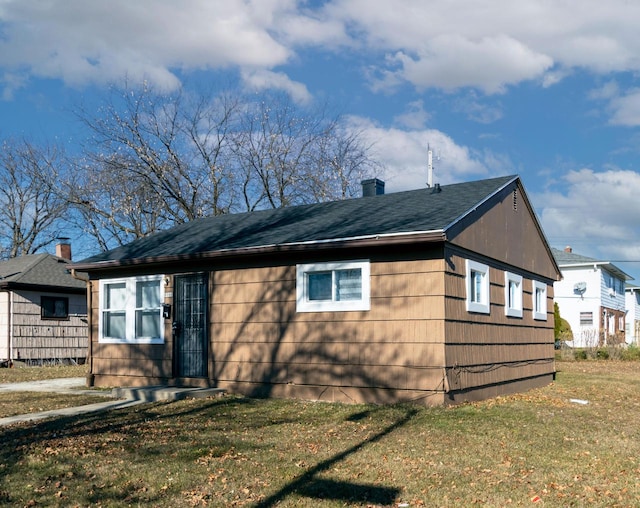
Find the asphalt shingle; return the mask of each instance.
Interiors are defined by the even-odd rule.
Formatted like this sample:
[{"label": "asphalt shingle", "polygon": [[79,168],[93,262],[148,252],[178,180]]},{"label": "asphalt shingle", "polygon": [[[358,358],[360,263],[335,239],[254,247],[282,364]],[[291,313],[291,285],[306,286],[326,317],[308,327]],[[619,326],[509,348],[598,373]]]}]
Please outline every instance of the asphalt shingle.
[{"label": "asphalt shingle", "polygon": [[7,285],[7,284],[31,286],[50,286],[53,288],[69,288],[86,289],[86,283],[80,280],[74,279],[67,269],[69,261],[57,257],[50,254],[36,254],[32,255],[27,255],[0,262],[0,285]]},{"label": "asphalt shingle", "polygon": [[584,264],[585,263],[600,262],[597,259],[577,254],[554,248],[551,248],[552,253],[558,265]]},{"label": "asphalt shingle", "polygon": [[429,188],[361,198],[237,214],[232,214],[199,219],[133,242],[129,244],[80,261],[80,265],[109,261],[129,261],[141,258],[188,255],[227,250],[382,235],[443,230],[516,178],[516,175],[442,186],[438,189]]}]

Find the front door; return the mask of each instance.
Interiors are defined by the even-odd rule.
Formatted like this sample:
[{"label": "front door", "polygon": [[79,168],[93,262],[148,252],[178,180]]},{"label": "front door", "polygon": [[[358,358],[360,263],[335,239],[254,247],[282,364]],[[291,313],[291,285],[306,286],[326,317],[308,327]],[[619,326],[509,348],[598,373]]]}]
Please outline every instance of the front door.
[{"label": "front door", "polygon": [[175,365],[176,377],[207,377],[208,340],[207,325],[207,274],[190,274],[175,276],[174,299],[174,318],[173,327],[176,358]]}]

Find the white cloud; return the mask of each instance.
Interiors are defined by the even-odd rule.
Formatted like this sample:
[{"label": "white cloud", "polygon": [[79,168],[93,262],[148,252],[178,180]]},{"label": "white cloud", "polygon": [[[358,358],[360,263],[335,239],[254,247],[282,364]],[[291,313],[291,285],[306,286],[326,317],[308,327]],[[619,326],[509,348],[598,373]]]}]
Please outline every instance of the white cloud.
[{"label": "white cloud", "polygon": [[405,112],[394,117],[394,123],[406,128],[415,129],[423,128],[430,117],[429,113],[424,108],[424,104],[422,100],[418,100],[409,103]]},{"label": "white cloud", "polygon": [[397,53],[396,57],[402,66],[401,72],[404,78],[419,88],[436,87],[448,90],[453,90],[463,87],[477,87],[488,93],[497,93],[504,92],[507,85],[542,76],[554,63],[550,57],[535,52],[513,38],[503,35],[488,37],[475,41],[458,34],[436,36],[415,56],[411,56],[401,51]]},{"label": "white cloud", "polygon": [[542,84],[543,88],[548,88],[558,83],[571,74],[569,69],[564,68],[562,69],[554,69],[550,71],[546,72],[542,78]]},{"label": "white cloud", "polygon": [[604,101],[606,104],[606,110],[609,115],[609,124],[630,127],[635,127],[640,126],[640,88],[631,88],[625,91],[622,90],[617,82],[612,80],[595,89],[591,90],[588,94],[589,98],[595,101]]},{"label": "white cloud", "polygon": [[[602,27],[605,32],[583,33],[572,34],[564,40],[564,43],[553,52],[557,60],[564,63],[568,66],[586,68],[598,73],[604,74],[615,71],[623,71],[638,66],[637,58],[630,52],[630,46],[625,47],[625,42],[623,38],[613,30]],[[618,18],[615,22],[620,23],[622,19]],[[632,48],[635,44],[630,45]]]},{"label": "white cloud", "polygon": [[[550,243],[557,248],[562,248],[566,245],[571,245],[576,253],[604,260],[640,260],[640,226],[637,221],[640,211],[640,174],[628,170],[614,169],[598,172],[588,169],[568,171],[554,186],[557,189],[531,196],[532,201],[537,206],[543,227]],[[626,271],[634,266],[618,265]]]},{"label": "white cloud", "polygon": [[247,70],[242,73],[243,80],[248,88],[260,91],[263,90],[282,90],[289,94],[294,101],[300,104],[306,104],[310,102],[312,98],[306,86],[301,83],[292,81],[286,74],[279,72],[278,73],[262,69],[258,69],[251,71]]},{"label": "white cloud", "polygon": [[[573,2],[495,0],[491,2],[479,2],[475,0],[416,2],[412,0],[334,0],[327,9],[333,18],[343,19],[353,38],[367,47],[396,56],[403,65],[401,70],[393,69],[394,73],[417,86],[434,86],[449,90],[467,86],[479,88],[489,93],[501,92],[509,85],[532,79],[540,79],[543,86],[550,86],[562,79],[574,68],[582,68],[595,73],[604,74],[614,71],[640,71],[640,40],[637,29],[637,21],[640,17],[640,3],[617,0],[602,2],[595,0],[582,0],[578,9]],[[379,75],[386,75],[393,67],[380,65]]]},{"label": "white cloud", "polygon": [[27,80],[24,74],[14,73],[4,73],[0,81],[5,84],[4,88],[2,92],[2,100],[12,100],[14,96],[14,92],[24,86]]},{"label": "white cloud", "polygon": [[286,63],[293,51],[277,41],[270,33],[274,19],[295,9],[295,2],[288,0],[249,3],[239,0],[187,0],[177,3],[170,0],[96,0],[89,2],[82,0],[52,0],[44,3],[34,0],[5,0],[0,11],[0,21],[3,25],[3,36],[0,40],[0,66],[25,70],[38,77],[63,79],[68,84],[102,83],[119,79],[126,75],[133,79],[148,78],[157,86],[168,88],[177,86],[178,82],[173,70],[215,69],[230,66],[261,66],[267,68]]},{"label": "white cloud", "polygon": [[347,28],[343,20],[328,16],[326,12],[318,11],[303,7],[297,13],[291,12],[287,15],[280,16],[277,22],[278,32],[287,43],[293,46],[320,46],[335,49],[352,45],[352,41],[346,32]]},{"label": "white cloud", "polygon": [[613,81],[609,81],[598,88],[590,91],[588,95],[589,98],[595,100],[609,100],[618,97],[620,93],[620,89],[617,82],[612,80]]},{"label": "white cloud", "polygon": [[383,178],[386,182],[386,191],[392,192],[426,187],[427,177],[427,146],[431,147],[434,153],[434,182],[445,184],[513,173],[513,168],[508,158],[493,153],[489,151],[479,153],[465,146],[458,145],[451,137],[440,131],[433,129],[404,130],[399,128],[386,128],[375,124],[372,120],[360,117],[350,117],[348,121],[350,129],[360,133],[367,144],[371,144],[374,157],[386,168]]},{"label": "white cloud", "polygon": [[612,112],[610,123],[614,125],[619,125],[631,127],[640,126],[640,88],[635,88],[626,92],[626,94],[622,96],[612,98],[609,105]]},{"label": "white cloud", "polygon": [[502,106],[498,103],[491,105],[484,103],[480,100],[478,98],[476,93],[470,93],[460,97],[454,101],[454,111],[464,112],[470,120],[483,124],[489,124],[495,122],[503,117],[503,111]]},{"label": "white cloud", "polygon": [[133,80],[145,76],[157,86],[168,88],[178,86],[177,71],[230,68],[283,72],[280,67],[297,62],[308,49],[317,55],[343,53],[348,57],[357,56],[363,68],[375,69],[374,89],[384,89],[408,82],[418,88],[435,87],[451,90],[469,86],[493,94],[524,81],[537,80],[545,86],[552,86],[577,67],[601,74],[624,71],[640,71],[640,39],[636,25],[640,15],[640,2],[582,0],[578,9],[573,2],[495,0],[491,2],[435,0],[426,3],[413,0],[328,0],[320,3],[297,0],[95,0],[2,0],[0,7],[0,67],[10,74],[60,79],[69,84],[102,83],[119,79],[126,74]]}]

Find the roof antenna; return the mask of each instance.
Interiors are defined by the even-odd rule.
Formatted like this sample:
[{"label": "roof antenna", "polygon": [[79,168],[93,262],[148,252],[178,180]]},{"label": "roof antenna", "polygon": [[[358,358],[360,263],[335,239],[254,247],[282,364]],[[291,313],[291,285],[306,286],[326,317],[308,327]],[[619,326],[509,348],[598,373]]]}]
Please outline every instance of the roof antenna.
[{"label": "roof antenna", "polygon": [[[427,155],[428,153],[427,168],[427,187],[429,188],[433,187],[433,152],[431,148],[430,149],[430,144],[428,144],[428,150]],[[437,157],[437,160],[439,160],[439,157]]]}]

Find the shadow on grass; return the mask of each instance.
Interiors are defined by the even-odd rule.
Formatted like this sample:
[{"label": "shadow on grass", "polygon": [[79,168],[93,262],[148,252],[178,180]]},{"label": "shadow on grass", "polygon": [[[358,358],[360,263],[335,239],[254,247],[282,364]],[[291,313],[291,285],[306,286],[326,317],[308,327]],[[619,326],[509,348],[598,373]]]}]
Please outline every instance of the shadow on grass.
[{"label": "shadow on grass", "polygon": [[[25,455],[36,445],[49,443],[56,439],[81,439],[85,436],[106,433],[133,433],[147,422],[159,419],[171,419],[223,411],[232,415],[242,407],[258,405],[262,402],[246,398],[214,400],[196,408],[176,407],[159,415],[154,409],[155,405],[142,405],[116,411],[55,418],[25,425],[20,424],[0,429],[0,462],[6,475],[18,474]],[[319,463],[279,490],[258,503],[255,507],[268,507],[276,505],[290,495],[298,495],[314,499],[329,499],[351,503],[364,503],[378,505],[391,505],[400,492],[400,488],[338,481],[319,477],[324,472],[328,470],[335,464],[358,452],[367,446],[380,440],[411,420],[418,411],[414,408],[406,407],[398,419],[374,435]],[[86,493],[86,502],[126,503],[135,498],[134,485],[128,485],[129,490],[121,486],[116,490],[110,487],[105,487],[94,493]],[[254,427],[266,427],[294,421],[283,414],[283,418],[269,418],[253,422]],[[370,409],[347,417],[346,421],[356,421],[369,417],[375,417],[376,409]],[[16,502],[8,492],[0,492],[0,504]],[[160,501],[154,494],[146,493],[144,503],[152,503]],[[162,453],[158,450],[148,450],[148,459],[153,460],[155,452]]]},{"label": "shadow on grass", "polygon": [[[363,503],[392,504],[400,491],[396,488],[357,484],[348,482],[336,482],[315,477],[337,463],[356,453],[368,445],[378,441],[409,422],[418,413],[416,408],[407,408],[403,417],[371,437],[317,464],[295,480],[286,485],[278,491],[255,505],[256,508],[265,508],[273,506],[285,499],[289,495],[294,494],[321,499],[329,499],[340,500],[352,503]],[[371,415],[372,411],[365,411],[363,416],[353,415],[347,419],[351,421]]]},{"label": "shadow on grass", "polygon": [[389,505],[393,503],[401,489],[376,486],[372,485],[366,485],[322,479],[312,479],[307,483],[298,488],[296,492],[306,497],[320,499],[329,499],[346,501],[350,502],[371,503],[377,505]]},{"label": "shadow on grass", "polygon": [[[159,405],[172,404],[168,402],[159,402],[112,410],[69,416],[52,417],[44,420],[24,422],[0,428],[0,468],[4,477],[19,474],[25,457],[31,449],[40,445],[46,445],[57,439],[74,439],[81,443],[83,437],[112,433],[126,434],[135,432],[137,427],[160,417],[153,409]],[[250,399],[238,398],[236,399],[217,399],[196,408],[188,408],[179,409],[175,405],[173,411],[162,412],[161,418],[177,418],[193,416],[217,410],[222,406],[232,411],[242,406],[255,403]],[[99,499],[87,495],[89,501],[98,503],[111,502],[124,503],[128,495],[125,488],[121,488],[117,491],[101,490]],[[10,494],[2,489],[2,484],[0,480],[0,505],[15,503]],[[149,501],[155,501],[152,497]]]}]

